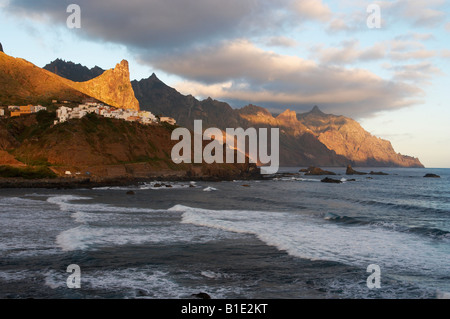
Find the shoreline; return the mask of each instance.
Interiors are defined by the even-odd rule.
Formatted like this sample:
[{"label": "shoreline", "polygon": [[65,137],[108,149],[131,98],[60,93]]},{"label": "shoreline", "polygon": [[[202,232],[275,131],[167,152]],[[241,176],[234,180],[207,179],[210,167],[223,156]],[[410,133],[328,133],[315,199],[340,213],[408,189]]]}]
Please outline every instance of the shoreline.
[{"label": "shoreline", "polygon": [[0,189],[89,189],[101,187],[132,186],[155,181],[162,182],[188,182],[192,181],[199,182],[203,181],[208,182],[217,182],[239,180],[263,180],[263,177],[234,176],[234,178],[221,178],[213,176],[175,176],[158,176],[142,178],[127,177],[109,178],[64,178],[42,179],[7,178],[0,178]]}]

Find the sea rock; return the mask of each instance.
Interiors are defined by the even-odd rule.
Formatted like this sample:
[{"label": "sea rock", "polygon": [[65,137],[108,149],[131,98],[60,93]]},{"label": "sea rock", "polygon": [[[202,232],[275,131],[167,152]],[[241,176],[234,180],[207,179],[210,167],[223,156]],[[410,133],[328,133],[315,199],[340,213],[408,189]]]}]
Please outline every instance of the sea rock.
[{"label": "sea rock", "polygon": [[372,175],[376,175],[385,176],[389,175],[389,174],[382,172],[376,172],[372,171],[368,174]]},{"label": "sea rock", "polygon": [[314,167],[310,167],[309,166],[308,171],[305,175],[312,175],[316,176],[327,175],[336,175],[336,173],[328,171],[323,170],[320,168]]},{"label": "sea rock", "polygon": [[440,176],[435,174],[427,174],[423,177],[426,178],[440,178]]},{"label": "sea rock", "polygon": [[156,188],[160,188],[163,186],[161,184],[157,183],[158,184],[154,184],[153,187]]},{"label": "sea rock", "polygon": [[173,188],[173,186],[169,184],[165,185],[166,188]]},{"label": "sea rock", "polygon": [[334,179],[328,178],[328,177],[320,181],[323,183],[328,183],[341,184],[342,182],[342,181]]},{"label": "sea rock", "polygon": [[247,185],[242,185],[242,187],[250,187],[250,185],[249,185],[245,184]]},{"label": "sea rock", "polygon": [[349,165],[347,166],[346,175],[367,175],[367,173],[355,171],[352,167],[353,166]]},{"label": "sea rock", "polygon": [[309,171],[309,169],[300,169],[299,172],[304,173],[308,173]]},{"label": "sea rock", "polygon": [[201,292],[201,293],[196,294],[192,294],[192,298],[193,297],[200,299],[208,300],[211,299],[210,295],[206,293]]},{"label": "sea rock", "polygon": [[130,195],[135,195],[135,192],[133,191],[129,191],[125,194]]}]

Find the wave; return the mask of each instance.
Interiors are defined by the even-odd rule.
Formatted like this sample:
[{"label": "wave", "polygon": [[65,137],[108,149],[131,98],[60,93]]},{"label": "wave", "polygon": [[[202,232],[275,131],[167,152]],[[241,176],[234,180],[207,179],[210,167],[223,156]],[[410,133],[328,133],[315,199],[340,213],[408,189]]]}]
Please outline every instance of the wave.
[{"label": "wave", "polygon": [[417,234],[398,232],[364,223],[357,227],[342,227],[339,222],[350,223],[360,223],[348,217],[329,216],[330,220],[338,222],[332,223],[322,221],[306,216],[285,212],[276,212],[233,210],[208,210],[179,205],[172,207],[169,211],[183,212],[182,222],[199,226],[223,230],[238,233],[252,234],[267,244],[296,257],[313,260],[325,260],[366,267],[371,264],[408,271],[413,269],[430,273],[449,273],[450,267],[447,261],[450,256],[446,243],[436,243],[426,238],[419,239]]},{"label": "wave", "polygon": [[428,207],[418,205],[408,204],[404,204],[388,202],[383,202],[375,200],[356,200],[355,202],[365,205],[372,206],[384,207],[385,208],[397,210],[399,209],[407,211],[417,211],[425,213],[435,213],[450,214],[450,211],[448,210],[438,208]]},{"label": "wave", "polygon": [[390,222],[373,221],[354,217],[344,216],[332,213],[328,213],[324,215],[324,220],[332,222],[340,223],[348,225],[360,225],[378,227],[384,228],[395,231],[416,234],[421,235],[429,237],[436,239],[450,239],[450,232],[436,228],[424,227],[409,227]]}]

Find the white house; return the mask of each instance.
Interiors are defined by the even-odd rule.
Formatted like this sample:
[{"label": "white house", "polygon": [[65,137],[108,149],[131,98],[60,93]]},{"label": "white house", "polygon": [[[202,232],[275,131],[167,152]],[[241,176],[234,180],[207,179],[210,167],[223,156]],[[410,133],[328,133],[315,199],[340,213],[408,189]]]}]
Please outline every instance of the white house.
[{"label": "white house", "polygon": [[34,106],[34,112],[36,112],[36,113],[40,111],[46,111],[47,109],[47,108],[40,105],[36,105],[38,106]]},{"label": "white house", "polygon": [[63,106],[59,108],[58,108],[57,112],[57,116],[59,120],[59,123],[62,123],[67,121],[70,117],[71,116],[69,116],[72,111],[73,110],[67,107]]}]

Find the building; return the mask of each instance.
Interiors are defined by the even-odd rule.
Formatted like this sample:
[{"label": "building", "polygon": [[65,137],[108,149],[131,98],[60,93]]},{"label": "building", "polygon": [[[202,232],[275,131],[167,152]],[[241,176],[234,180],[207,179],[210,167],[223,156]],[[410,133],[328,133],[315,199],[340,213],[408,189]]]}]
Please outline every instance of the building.
[{"label": "building", "polygon": [[[123,109],[117,109],[113,107],[100,103],[94,102],[85,102],[77,107],[73,108],[62,106],[57,110],[57,120],[55,120],[54,124],[62,123],[67,121],[70,119],[80,119],[90,113],[94,113],[98,115],[106,118],[110,118],[128,121],[133,122],[139,122],[150,125],[151,124],[157,122],[156,117],[150,112],[146,111],[138,112],[133,110]],[[175,119],[167,118],[168,123],[175,123]]]},{"label": "building", "polygon": [[163,123],[169,123],[170,125],[174,125],[176,124],[176,120],[170,117],[160,117],[160,122]]},{"label": "building", "polygon": [[20,106],[18,110],[11,111],[11,117],[17,117],[22,115],[26,115],[29,114],[34,113],[34,106],[32,105],[29,105],[25,106]]},{"label": "building", "polygon": [[67,107],[61,106],[63,107],[58,108],[57,112],[57,116],[58,120],[55,120],[55,124],[60,123],[66,122],[70,117],[69,115],[71,112],[73,110]]},{"label": "building", "polygon": [[144,122],[149,123],[153,122],[157,122],[157,118],[150,112],[146,111],[142,111],[138,113],[138,115],[142,120]]},{"label": "building", "polygon": [[8,108],[11,112],[11,117],[15,117],[29,114],[36,113],[43,110],[47,110],[47,108],[40,105],[35,106],[31,105],[26,105],[28,106],[19,106],[21,107],[13,106],[9,106]]},{"label": "building", "polygon": [[34,113],[36,113],[42,111],[46,111],[47,109],[47,108],[40,105],[36,105],[38,106],[34,106]]}]

